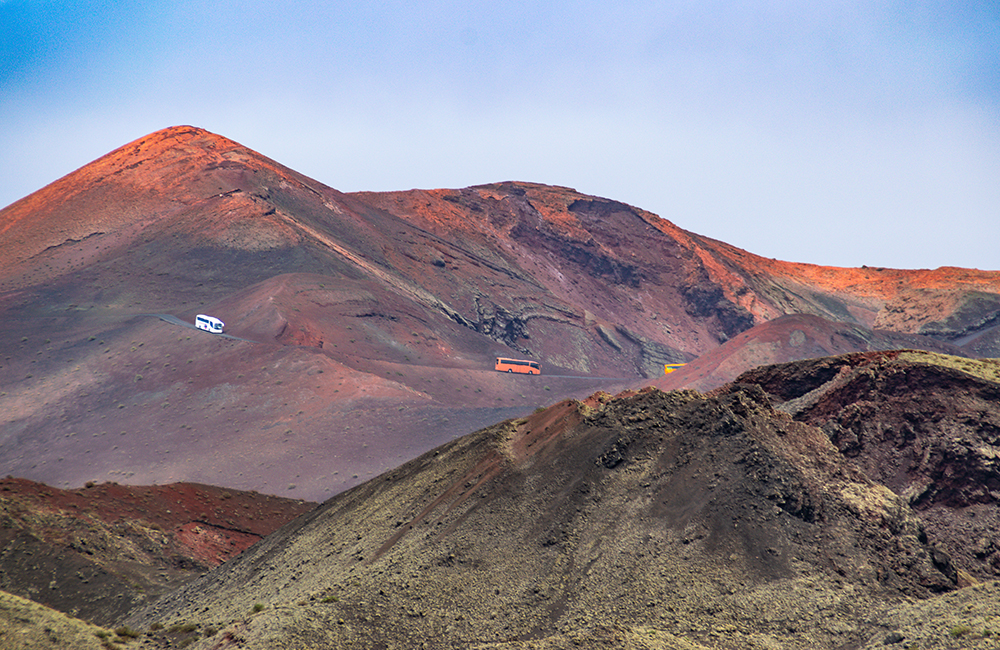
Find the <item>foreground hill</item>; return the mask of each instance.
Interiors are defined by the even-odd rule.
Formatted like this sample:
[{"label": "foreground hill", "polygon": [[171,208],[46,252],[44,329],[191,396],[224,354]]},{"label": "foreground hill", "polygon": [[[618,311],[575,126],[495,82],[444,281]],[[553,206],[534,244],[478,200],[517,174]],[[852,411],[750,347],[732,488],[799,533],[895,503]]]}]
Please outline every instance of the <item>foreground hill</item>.
[{"label": "foreground hill", "polygon": [[0,590],[0,648],[23,650],[107,650],[111,642],[119,641],[127,643],[132,640],[131,631],[121,627],[124,636],[118,636],[113,631],[85,622],[21,597]]},{"label": "foreground hill", "polygon": [[[193,127],[174,127],[138,139],[0,211],[0,348],[0,464],[5,472],[67,488],[110,480],[139,484],[194,481],[318,500],[345,489],[469,431],[601,388],[614,392],[662,375],[663,364],[699,360],[701,367],[674,377],[674,387],[714,388],[756,365],[832,353],[906,346],[974,356],[1000,354],[1000,273],[946,268],[933,271],[828,268],[768,260],[690,232],[638,208],[564,188],[511,182],[454,190],[343,194],[225,138]],[[504,376],[491,371],[494,356],[530,357],[542,363],[543,377]],[[228,339],[189,329],[199,311],[226,321]],[[777,336],[771,321],[800,313],[808,316],[787,336]],[[833,345],[803,346],[802,341],[834,341],[827,331],[856,332]]]},{"label": "foreground hill", "polygon": [[[990,647],[1000,612],[992,551],[968,534],[994,497],[981,487],[1000,481],[1000,471],[992,461],[1000,409],[996,364],[915,352],[838,357],[771,368],[707,395],[691,391],[600,394],[584,403],[572,401],[462,437],[328,501],[209,574],[128,617],[127,624],[138,629],[185,625],[201,631],[194,647],[292,648],[297,647],[709,647],[812,648],[879,647],[904,641],[924,647]],[[847,439],[890,449],[900,463],[867,465]],[[869,434],[906,419],[915,434],[891,438]],[[992,539],[988,518],[980,534]]]},{"label": "foreground hill", "polygon": [[315,504],[291,499],[192,484],[137,487],[107,483],[70,491],[20,479],[0,479],[0,588],[96,623],[112,624],[132,608],[176,588],[238,554]]}]

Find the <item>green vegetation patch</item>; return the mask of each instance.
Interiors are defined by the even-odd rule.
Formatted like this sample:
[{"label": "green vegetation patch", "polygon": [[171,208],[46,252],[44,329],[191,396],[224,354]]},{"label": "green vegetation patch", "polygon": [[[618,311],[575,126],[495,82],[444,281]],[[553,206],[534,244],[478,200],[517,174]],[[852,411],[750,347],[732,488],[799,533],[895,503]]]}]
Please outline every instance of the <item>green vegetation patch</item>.
[{"label": "green vegetation patch", "polygon": [[914,363],[923,363],[957,370],[994,383],[1000,383],[1000,359],[972,359],[924,351],[905,351],[899,354],[898,360]]},{"label": "green vegetation patch", "polygon": [[[117,646],[110,640],[114,633],[103,628],[69,616],[45,606],[9,593],[0,591],[0,648],[15,647],[21,650],[63,650],[69,648],[76,650],[99,650]],[[11,640],[16,640],[16,645],[10,647]]]}]

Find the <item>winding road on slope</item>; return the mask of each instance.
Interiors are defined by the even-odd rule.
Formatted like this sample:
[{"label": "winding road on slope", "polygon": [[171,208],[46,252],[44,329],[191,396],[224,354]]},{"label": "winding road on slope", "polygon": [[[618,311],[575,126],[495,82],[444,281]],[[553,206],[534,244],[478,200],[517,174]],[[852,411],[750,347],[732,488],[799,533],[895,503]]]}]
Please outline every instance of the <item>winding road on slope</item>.
[{"label": "winding road on slope", "polygon": [[[170,314],[144,314],[148,316],[156,317],[166,322],[198,331],[201,331],[191,323]],[[584,376],[556,375],[545,375],[548,377],[574,379],[607,380],[626,380],[637,379],[630,377],[606,377]],[[220,334],[215,334],[207,333],[216,336],[241,341],[253,343],[258,343],[255,341],[239,337],[224,333]]]},{"label": "winding road on slope", "polygon": [[[184,327],[198,331],[203,331],[198,329],[195,325],[170,314],[147,314],[145,315],[156,317],[166,322]],[[254,341],[224,333],[218,334],[207,333],[214,336],[252,343],[257,343]]]}]

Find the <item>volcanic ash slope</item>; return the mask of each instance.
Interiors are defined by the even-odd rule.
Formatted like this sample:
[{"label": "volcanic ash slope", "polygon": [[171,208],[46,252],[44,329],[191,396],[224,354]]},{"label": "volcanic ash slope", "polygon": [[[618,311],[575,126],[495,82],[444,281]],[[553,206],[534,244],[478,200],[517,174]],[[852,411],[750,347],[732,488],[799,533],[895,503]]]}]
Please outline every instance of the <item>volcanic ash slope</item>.
[{"label": "volcanic ash slope", "polygon": [[250,648],[335,647],[467,647],[479,644],[513,644],[534,640],[541,647],[628,645],[639,647],[837,647],[864,641],[885,608],[955,588],[957,575],[947,556],[933,548],[906,501],[849,466],[821,430],[773,410],[758,387],[734,386],[710,397],[691,391],[666,393],[653,389],[614,398],[602,393],[584,403],[566,401],[524,419],[507,422],[458,439],[374,480],[335,497],[196,582],[130,617],[131,626],[197,624],[214,631],[196,647],[212,647],[226,639]]}]

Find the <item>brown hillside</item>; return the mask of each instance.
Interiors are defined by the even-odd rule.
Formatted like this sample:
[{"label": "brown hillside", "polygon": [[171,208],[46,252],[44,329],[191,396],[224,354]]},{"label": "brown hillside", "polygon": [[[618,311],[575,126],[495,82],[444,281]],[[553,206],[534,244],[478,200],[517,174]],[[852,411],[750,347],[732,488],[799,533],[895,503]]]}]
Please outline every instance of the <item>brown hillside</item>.
[{"label": "brown hillside", "polygon": [[1000,524],[1000,471],[995,450],[1000,441],[1000,360],[974,360],[914,351],[894,351],[881,353],[855,354],[763,368],[744,374],[738,381],[757,384],[770,394],[778,409],[790,413],[795,419],[821,428],[855,467],[907,500],[923,519],[928,533],[967,571],[979,580],[1000,578],[1000,540],[995,536]]},{"label": "brown hillside", "polygon": [[0,648],[7,650],[65,650],[69,648],[76,650],[107,650],[107,641],[131,641],[125,628],[126,637],[119,637],[111,631],[85,622],[37,603],[0,590]]},{"label": "brown hillside", "polygon": [[[174,127],[140,138],[0,211],[0,249],[8,263],[0,272],[0,464],[5,472],[68,488],[108,480],[148,484],[186,480],[316,499],[341,491],[461,434],[599,388],[614,392],[661,376],[663,364],[692,361],[689,386],[711,389],[759,363],[890,346],[906,332],[905,345],[975,355],[1000,354],[1000,273],[950,269],[919,271],[826,268],[767,260],[683,230],[639,208],[563,188],[524,183],[501,183],[457,190],[343,194],[224,138],[193,127]],[[764,353],[771,322],[789,313],[822,317],[793,327],[816,344]],[[502,376],[491,370],[495,355],[539,360],[544,377]],[[223,319],[232,338],[216,337],[183,327],[205,311]]]},{"label": "brown hillside", "polygon": [[138,487],[107,483],[69,491],[26,480],[9,478],[0,480],[0,588],[96,623],[112,624],[130,609],[180,586],[238,554],[289,521],[316,505],[312,503],[203,485],[183,484]]},{"label": "brown hillside", "polygon": [[648,383],[665,390],[688,388],[706,391],[735,380],[748,369],[782,363],[859,351],[886,350],[905,348],[921,348],[953,355],[964,355],[964,351],[955,345],[927,336],[882,330],[873,330],[858,324],[830,321],[817,316],[802,314],[795,314],[780,317],[753,327],[694,360],[677,371]]},{"label": "brown hillside", "polygon": [[[806,313],[832,320],[907,333],[933,333],[948,339],[979,334],[1000,324],[1000,279],[997,272],[954,268],[930,270],[902,270],[864,267],[853,269],[784,262],[757,256],[726,244],[682,230],[664,218],[615,201],[582,195],[572,189],[520,183],[504,183],[463,189],[358,194],[361,198],[445,237],[459,237],[486,250],[513,249],[538,264],[538,253],[552,261],[535,275],[551,291],[600,315],[613,299],[640,323],[665,317],[670,325],[705,318],[701,326],[689,325],[680,335],[689,353],[700,354],[715,344],[702,340],[702,348],[692,348],[694,333],[723,341],[754,324],[768,321],[784,314]],[[646,293],[666,294],[651,314],[644,311]],[[640,332],[659,338],[654,327]],[[636,291],[618,291],[622,284]]]},{"label": "brown hillside", "polygon": [[[649,638],[649,647],[845,648],[916,636],[914,601],[940,602],[940,624],[918,633],[945,648],[954,639],[944,622],[962,621],[954,606],[985,607],[977,616],[1000,614],[988,588],[962,599],[942,600],[987,565],[950,557],[925,514],[845,457],[822,430],[774,409],[760,386],[733,384],[708,397],[692,391],[665,393],[652,389],[617,397],[599,393],[585,403],[565,401],[544,411],[466,436],[332,499],[217,570],[127,619],[132,627],[192,623],[216,631],[196,647],[214,647],[228,639],[248,648],[315,646],[358,647],[605,647]],[[911,383],[913,400],[941,390],[966,391],[961,376],[931,384]],[[871,368],[878,387],[892,376],[892,368]],[[955,483],[972,490],[978,477],[955,474]],[[972,629],[962,642],[973,648],[985,639]],[[809,361],[786,370],[808,373]]]}]

